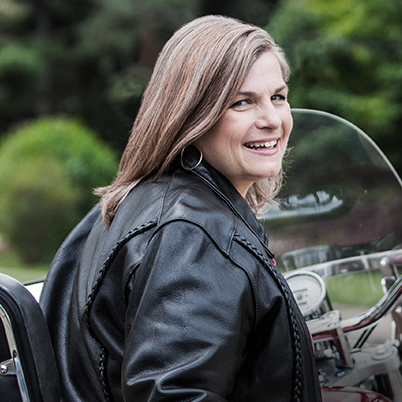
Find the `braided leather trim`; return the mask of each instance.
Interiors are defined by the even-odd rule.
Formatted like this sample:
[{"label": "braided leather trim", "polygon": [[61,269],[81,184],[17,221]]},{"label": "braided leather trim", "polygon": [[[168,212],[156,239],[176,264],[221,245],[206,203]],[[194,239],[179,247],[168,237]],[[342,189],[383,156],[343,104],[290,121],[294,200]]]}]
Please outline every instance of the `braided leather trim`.
[{"label": "braided leather trim", "polygon": [[237,242],[248,250],[257,257],[270,272],[278,285],[285,299],[288,309],[292,329],[291,333],[293,340],[295,352],[294,356],[294,378],[292,400],[295,402],[301,402],[302,378],[302,372],[301,368],[302,364],[302,357],[300,339],[299,330],[296,318],[295,312],[292,306],[292,302],[287,287],[284,285],[282,276],[272,262],[272,261],[267,258],[250,242],[238,233],[235,233],[234,238]]},{"label": "braided leather trim", "polygon": [[99,361],[99,379],[102,387],[102,391],[104,395],[104,398],[105,402],[109,402],[111,401],[109,397],[110,396],[107,384],[106,383],[105,367],[106,355],[105,349],[102,345],[101,349],[101,353]]},{"label": "braided leather trim", "polygon": [[90,324],[89,317],[94,300],[100,288],[108,270],[112,264],[114,259],[125,243],[137,235],[146,231],[156,225],[156,221],[150,221],[150,222],[132,230],[125,235],[115,246],[110,253],[101,268],[88,297],[84,313],[84,321],[90,333],[101,345],[101,353],[99,363],[99,371],[98,376],[106,402],[110,402],[110,394],[105,379],[106,377],[105,372],[106,350],[99,340],[96,336]]},{"label": "braided leather trim", "polygon": [[89,317],[92,306],[96,295],[99,290],[104,278],[114,259],[124,244],[137,235],[147,230],[156,225],[156,221],[150,221],[150,222],[132,230],[126,234],[126,236],[119,241],[112,250],[108,256],[99,272],[98,276],[95,281],[90,293],[88,296],[84,313],[84,320],[91,334],[96,338],[89,321]]}]

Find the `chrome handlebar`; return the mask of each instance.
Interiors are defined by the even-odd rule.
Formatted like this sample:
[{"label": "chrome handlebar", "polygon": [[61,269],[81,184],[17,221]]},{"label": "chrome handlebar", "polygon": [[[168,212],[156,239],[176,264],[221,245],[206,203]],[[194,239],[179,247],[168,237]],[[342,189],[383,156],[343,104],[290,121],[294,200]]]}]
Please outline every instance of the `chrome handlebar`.
[{"label": "chrome handlebar", "polygon": [[308,321],[307,324],[314,340],[318,341],[334,339],[340,336],[339,330],[344,333],[348,333],[354,331],[365,328],[369,328],[377,324],[379,321],[396,308],[402,296],[402,275],[395,282],[384,297],[373,307],[366,312],[345,320],[341,320],[339,312],[331,311],[321,316],[320,318]]},{"label": "chrome handlebar", "polygon": [[373,307],[366,312],[351,318],[341,321],[341,327],[345,333],[351,332],[357,330],[364,328],[368,328],[376,324],[390,312],[396,308],[402,295],[402,275],[395,282],[384,297]]}]

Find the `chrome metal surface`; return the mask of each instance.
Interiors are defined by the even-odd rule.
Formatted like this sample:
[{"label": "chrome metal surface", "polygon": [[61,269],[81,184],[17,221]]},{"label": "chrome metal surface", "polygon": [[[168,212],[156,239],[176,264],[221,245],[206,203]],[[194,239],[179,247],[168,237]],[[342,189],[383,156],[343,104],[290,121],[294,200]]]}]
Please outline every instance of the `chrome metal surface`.
[{"label": "chrome metal surface", "polygon": [[377,323],[395,308],[398,306],[402,295],[402,275],[395,282],[389,290],[389,292],[372,308],[366,312],[351,318],[342,321],[341,326],[344,332],[346,333],[358,330],[363,328],[367,328],[377,324]]},{"label": "chrome metal surface", "polygon": [[291,289],[295,299],[300,309],[305,317],[318,310],[326,295],[326,285],[322,278],[316,273],[309,271],[298,270],[284,275]]},{"label": "chrome metal surface", "polygon": [[0,363],[0,375],[4,376],[7,375],[16,375],[16,373],[14,361],[13,359],[9,359]]},{"label": "chrome metal surface", "polygon": [[7,313],[0,304],[0,318],[2,322],[7,340],[8,346],[15,370],[20,391],[21,398],[22,402],[30,402],[30,400],[24,374],[22,370],[17,347],[15,339],[11,322],[9,317]]}]

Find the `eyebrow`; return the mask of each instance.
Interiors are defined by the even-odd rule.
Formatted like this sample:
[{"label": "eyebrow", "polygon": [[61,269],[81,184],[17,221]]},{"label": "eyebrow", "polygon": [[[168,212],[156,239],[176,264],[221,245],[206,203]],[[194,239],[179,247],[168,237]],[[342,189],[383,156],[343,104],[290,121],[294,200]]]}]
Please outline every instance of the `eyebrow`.
[{"label": "eyebrow", "polygon": [[[239,91],[238,94],[238,96],[254,96],[258,94],[254,91]],[[275,89],[274,93],[279,93],[283,91],[284,89],[288,89],[288,85],[286,84],[285,84],[280,87],[276,89]]]},{"label": "eyebrow", "polygon": [[285,89],[287,89],[288,91],[289,88],[287,84],[285,84],[280,87],[276,89],[275,93],[281,92]]}]

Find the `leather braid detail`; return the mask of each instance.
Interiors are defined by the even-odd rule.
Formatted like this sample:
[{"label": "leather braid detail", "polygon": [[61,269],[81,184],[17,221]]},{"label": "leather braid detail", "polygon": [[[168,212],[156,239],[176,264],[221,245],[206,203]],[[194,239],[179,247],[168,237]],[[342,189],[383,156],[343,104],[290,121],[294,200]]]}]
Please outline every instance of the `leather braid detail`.
[{"label": "leather braid detail", "polygon": [[105,362],[106,358],[105,349],[102,345],[101,349],[101,353],[99,363],[99,379],[101,384],[105,402],[110,402],[109,393],[107,385],[105,379]]},{"label": "leather braid detail", "polygon": [[101,353],[99,363],[99,380],[104,394],[105,402],[110,402],[110,395],[107,384],[105,380],[106,377],[105,370],[106,350],[95,334],[90,324],[89,319],[90,312],[96,295],[102,283],[104,278],[114,259],[125,243],[137,235],[156,225],[156,221],[151,221],[146,224],[134,229],[126,234],[126,236],[116,243],[116,244],[108,256],[99,272],[98,276],[95,281],[90,293],[88,297],[84,313],[84,320],[90,333],[101,345]]},{"label": "leather braid detail", "polygon": [[290,297],[287,287],[283,284],[283,277],[269,259],[264,256],[252,243],[236,232],[234,238],[237,242],[250,251],[257,257],[270,272],[273,276],[285,298],[289,313],[292,332],[291,334],[293,339],[295,352],[294,363],[294,369],[293,392],[292,398],[294,402],[301,402],[302,378],[302,357],[300,339],[299,330],[293,305],[292,300]]},{"label": "leather braid detail", "polygon": [[156,221],[150,221],[150,222],[132,230],[126,234],[126,236],[116,243],[116,244],[108,256],[99,272],[98,276],[95,281],[90,293],[88,296],[86,305],[84,313],[84,320],[92,336],[96,338],[89,321],[89,317],[92,306],[96,295],[102,283],[105,276],[113,261],[117,254],[126,242],[137,235],[143,232],[156,225]]}]

